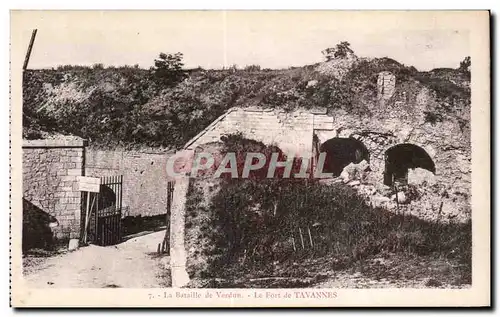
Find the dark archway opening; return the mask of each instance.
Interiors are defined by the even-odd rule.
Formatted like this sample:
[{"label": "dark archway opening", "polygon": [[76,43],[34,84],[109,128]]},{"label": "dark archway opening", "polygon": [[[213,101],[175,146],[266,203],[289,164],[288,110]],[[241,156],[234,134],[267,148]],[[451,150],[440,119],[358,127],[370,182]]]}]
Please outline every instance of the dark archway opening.
[{"label": "dark archway opening", "polygon": [[331,173],[335,176],[339,176],[345,167],[351,163],[357,164],[364,160],[369,161],[369,151],[362,142],[353,138],[332,138],[323,143],[320,147],[320,153],[325,152],[326,154],[325,162],[323,168],[323,173]]},{"label": "dark archway opening", "polygon": [[396,182],[404,184],[407,184],[408,178],[408,169],[423,168],[435,174],[436,171],[434,162],[426,151],[422,148],[413,144],[405,143],[396,145],[388,149],[385,154],[385,161],[384,184],[388,186],[392,186]]},{"label": "dark archway opening", "polygon": [[102,210],[116,205],[116,194],[114,190],[110,187],[107,185],[101,185],[100,187],[100,191],[98,197],[98,210]]}]

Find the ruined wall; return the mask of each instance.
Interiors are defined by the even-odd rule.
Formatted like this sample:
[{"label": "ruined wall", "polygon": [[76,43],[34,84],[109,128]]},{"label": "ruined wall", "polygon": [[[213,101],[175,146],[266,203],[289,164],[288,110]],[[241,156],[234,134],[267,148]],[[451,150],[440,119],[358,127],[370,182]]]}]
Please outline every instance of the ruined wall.
[{"label": "ruined wall", "polygon": [[[331,114],[334,119],[332,129],[319,129],[314,131],[321,144],[333,137],[347,138],[351,137],[359,140],[368,148],[370,155],[370,171],[367,176],[366,186],[372,186],[368,190],[361,184],[354,185],[361,191],[367,191],[371,196],[375,193],[387,194],[388,188],[383,185],[383,176],[385,164],[384,155],[387,150],[396,144],[407,143],[416,145],[424,149],[434,162],[436,169],[435,175],[419,169],[409,171],[409,182],[415,185],[421,197],[398,207],[408,213],[416,215],[423,219],[445,221],[467,221],[470,217],[471,157],[470,135],[458,121],[448,120],[429,122],[425,118],[425,114],[432,100],[430,91],[422,88],[415,97],[416,101],[410,108],[405,101],[406,96],[400,96],[390,105],[385,104],[373,105],[379,110],[371,116],[354,116],[342,110],[335,111]],[[396,202],[382,199],[384,208],[397,209]],[[378,201],[379,196],[373,201]]]},{"label": "ruined wall", "polygon": [[[306,156],[314,154],[314,141],[319,142],[318,146],[332,138],[353,138],[361,142],[369,151],[370,161],[348,165],[339,177],[321,181],[326,184],[342,182],[353,188],[371,204],[399,214],[410,215],[433,222],[465,222],[470,220],[471,158],[470,129],[470,106],[464,99],[450,111],[442,108],[443,100],[436,97],[436,92],[419,83],[406,79],[399,82],[395,75],[389,72],[381,72],[378,77],[376,90],[377,98],[365,100],[367,112],[354,114],[330,105],[328,110],[298,110],[288,113],[278,109],[232,108],[185,145],[184,149],[193,150],[204,144],[219,141],[223,134],[241,132],[245,138],[252,139]],[[189,238],[196,237],[196,232],[184,226],[192,221],[193,216],[186,213],[186,199],[189,178],[184,177],[181,185],[176,184],[176,191],[184,197],[175,196],[171,222],[172,232],[177,232],[177,239],[171,239],[171,255],[176,268],[172,275],[173,285],[182,286],[189,282],[188,271],[195,267],[198,259],[190,245]],[[384,185],[384,176],[386,151],[397,144],[409,143],[423,149],[430,158],[435,168],[435,173],[418,168],[408,170],[408,187],[395,193],[396,188]],[[349,174],[358,167],[360,173]],[[186,245],[184,234],[188,239]]]},{"label": "ruined wall", "polygon": [[385,71],[380,73],[379,73],[377,81],[377,93],[378,99],[381,99],[386,100],[392,97],[395,91],[396,81],[396,77],[390,72]]},{"label": "ruined wall", "polygon": [[119,175],[123,175],[123,207],[127,207],[130,216],[152,216],[166,213],[167,191],[167,185],[166,164],[169,154],[119,150],[113,151],[106,151],[89,148],[86,152],[85,161],[86,159],[85,170],[87,176],[98,177]]},{"label": "ruined wall", "polygon": [[[360,178],[342,180],[343,176],[326,181],[343,181],[356,190],[373,205],[384,207],[392,212],[413,215],[425,220],[444,222],[454,221],[463,222],[470,219],[470,136],[459,123],[451,120],[445,120],[438,122],[428,122],[425,117],[430,98],[428,90],[423,89],[415,96],[418,102],[412,107],[407,107],[408,96],[404,94],[395,95],[392,103],[387,103],[383,100],[377,105],[378,111],[368,116],[353,115],[341,110],[333,111],[327,114],[326,111],[295,111],[285,115],[276,110],[232,109],[218,119],[185,146],[190,151],[201,145],[220,140],[221,136],[226,133],[242,132],[244,137],[260,141],[269,145],[274,144],[285,150],[307,155],[312,153],[313,137],[321,144],[332,138],[354,138],[362,142],[368,150],[370,157],[369,168],[362,171],[367,174]],[[178,286],[185,286],[189,281],[189,273],[204,263],[190,243],[199,237],[199,232],[193,229],[193,210],[186,206],[186,197],[190,181],[186,176],[180,182],[176,182],[171,222],[171,258],[175,265],[172,274],[172,284]],[[424,149],[435,164],[436,175],[421,169],[409,170],[409,182],[419,194],[412,198],[408,192],[402,194],[409,196],[403,202],[395,199],[403,196],[384,184],[385,154],[391,147],[402,143],[411,143]]]},{"label": "ruined wall", "polygon": [[[434,99],[431,91],[425,88],[413,93],[402,93],[386,87],[384,93],[391,93],[373,105],[374,111],[369,115],[360,116],[351,114],[339,109],[326,114],[326,110],[298,110],[288,113],[278,110],[252,108],[232,109],[219,118],[186,145],[186,149],[193,149],[197,146],[219,140],[223,134],[241,132],[247,138],[278,146],[285,151],[291,151],[299,155],[312,155],[313,135],[317,137],[320,145],[333,137],[346,138],[355,138],[365,145],[370,155],[370,171],[364,179],[365,184],[354,185],[360,192],[374,197],[367,197],[375,203],[389,209],[406,208],[405,212],[430,220],[449,221],[465,221],[470,219],[470,136],[460,123],[449,119],[433,122],[426,120],[425,114],[432,110]],[[385,153],[389,148],[402,143],[409,143],[423,148],[435,164],[436,174],[419,169],[409,171],[409,183],[414,185],[419,197],[406,201],[404,206],[398,206],[391,197],[393,188],[384,185]],[[380,85],[394,88],[395,80],[392,74],[383,71],[379,78],[387,78],[380,81]]]},{"label": "ruined wall", "polygon": [[212,142],[220,141],[220,137],[225,134],[230,134],[241,132],[245,138],[251,139],[262,142],[269,145],[275,145],[285,152],[291,151],[297,155],[310,155],[312,152],[312,143],[314,120],[314,113],[310,111],[303,111],[299,110],[289,113],[282,110],[275,109],[245,108],[246,109],[232,108],[189,142],[187,143],[185,148],[194,149],[196,146]]},{"label": "ruined wall", "polygon": [[81,194],[78,188],[77,177],[83,175],[84,145],[84,140],[73,140],[56,139],[52,140],[23,140],[23,199],[38,208],[39,212],[48,214],[56,218],[59,225],[53,228],[54,236],[58,239],[79,238],[80,230]]}]

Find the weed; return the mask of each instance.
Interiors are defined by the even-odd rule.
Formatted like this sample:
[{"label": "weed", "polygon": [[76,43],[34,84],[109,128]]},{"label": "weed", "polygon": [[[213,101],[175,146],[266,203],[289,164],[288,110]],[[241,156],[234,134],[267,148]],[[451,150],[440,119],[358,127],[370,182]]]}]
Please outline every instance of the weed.
[{"label": "weed", "polygon": [[[446,224],[425,221],[415,217],[392,214],[381,208],[372,208],[352,189],[342,184],[326,186],[313,180],[269,179],[254,177],[249,179],[220,179],[218,188],[205,203],[208,207],[200,231],[206,244],[202,246],[197,240],[188,243],[196,249],[206,248],[202,259],[205,264],[202,269],[208,275],[222,277],[232,272],[266,272],[271,275],[276,268],[274,263],[290,263],[311,258],[318,259],[324,257],[335,259],[340,266],[367,259],[378,254],[392,253],[444,257],[456,260],[470,269],[471,249],[471,225],[454,223]],[[258,143],[246,142],[236,136],[225,139],[231,149],[237,147],[241,153],[249,148],[254,150]],[[191,210],[198,199],[191,200],[189,196],[197,196],[201,193],[195,190],[187,197]],[[280,274],[292,269],[281,269]],[[207,180],[197,180],[201,184]]]}]

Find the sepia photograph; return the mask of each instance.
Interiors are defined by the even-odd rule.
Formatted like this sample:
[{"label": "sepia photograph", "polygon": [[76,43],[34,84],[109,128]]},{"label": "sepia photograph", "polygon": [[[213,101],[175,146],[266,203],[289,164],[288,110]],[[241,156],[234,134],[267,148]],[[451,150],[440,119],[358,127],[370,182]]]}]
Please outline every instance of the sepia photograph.
[{"label": "sepia photograph", "polygon": [[[75,305],[150,306],[227,306],[310,306],[419,305],[418,297],[429,306],[454,306],[453,297],[464,299],[455,306],[489,305],[490,236],[489,175],[489,11],[11,11],[12,159],[12,258],[14,306]],[[412,295],[399,302],[389,298],[407,290]],[[371,298],[356,300],[356,292]]]}]

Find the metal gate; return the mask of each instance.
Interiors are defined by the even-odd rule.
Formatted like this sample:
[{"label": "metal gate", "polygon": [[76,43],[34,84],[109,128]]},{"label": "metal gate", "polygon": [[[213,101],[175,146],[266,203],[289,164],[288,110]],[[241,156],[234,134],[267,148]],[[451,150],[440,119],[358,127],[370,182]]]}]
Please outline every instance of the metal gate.
[{"label": "metal gate", "polygon": [[[100,177],[100,189],[99,193],[94,193],[84,192],[82,195],[82,232],[81,236],[84,243],[90,242],[97,245],[104,246],[120,243],[122,238],[122,228],[121,224],[122,212],[122,191],[123,175],[118,176]],[[86,218],[87,210],[87,206],[89,206],[89,218],[88,223]],[[85,232],[85,227],[88,230]]]},{"label": "metal gate", "polygon": [[173,202],[174,185],[175,185],[174,181],[169,181],[167,184],[167,203],[165,224],[166,226],[165,235],[162,242],[158,244],[158,253],[169,253],[170,249],[170,224],[171,210]]}]

